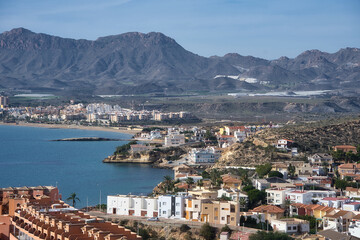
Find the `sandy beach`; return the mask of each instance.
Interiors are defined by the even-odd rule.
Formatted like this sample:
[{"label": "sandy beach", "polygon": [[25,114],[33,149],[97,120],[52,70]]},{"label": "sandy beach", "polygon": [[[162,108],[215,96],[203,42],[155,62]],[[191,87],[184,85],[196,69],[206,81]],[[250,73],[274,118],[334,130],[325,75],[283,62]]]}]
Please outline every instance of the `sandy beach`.
[{"label": "sandy beach", "polygon": [[139,130],[129,130],[124,127],[123,128],[115,127],[95,126],[87,126],[77,125],[57,124],[52,124],[32,123],[21,122],[15,123],[6,123],[0,122],[0,125],[17,126],[37,127],[48,128],[52,128],[73,129],[80,129],[85,130],[102,131],[115,132],[120,133],[129,134],[133,135],[139,132],[141,131]]}]

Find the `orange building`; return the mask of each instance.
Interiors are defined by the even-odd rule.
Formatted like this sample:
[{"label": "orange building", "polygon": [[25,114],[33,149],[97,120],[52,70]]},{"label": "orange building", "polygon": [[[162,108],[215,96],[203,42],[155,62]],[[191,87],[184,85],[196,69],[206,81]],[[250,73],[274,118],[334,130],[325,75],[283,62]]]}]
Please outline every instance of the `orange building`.
[{"label": "orange building", "polygon": [[61,201],[53,201],[49,198],[43,198],[41,199],[32,199],[23,204],[15,211],[14,215],[11,219],[10,234],[10,240],[17,239],[50,240],[116,240],[120,239],[135,240],[143,239],[136,234],[125,228],[109,222],[105,222],[103,219],[91,216],[73,208]]},{"label": "orange building", "polygon": [[350,152],[350,151],[354,153],[355,155],[357,152],[357,151],[356,147],[349,145],[337,145],[339,146],[335,146],[333,147],[334,151],[342,151],[346,153],[346,152]]}]

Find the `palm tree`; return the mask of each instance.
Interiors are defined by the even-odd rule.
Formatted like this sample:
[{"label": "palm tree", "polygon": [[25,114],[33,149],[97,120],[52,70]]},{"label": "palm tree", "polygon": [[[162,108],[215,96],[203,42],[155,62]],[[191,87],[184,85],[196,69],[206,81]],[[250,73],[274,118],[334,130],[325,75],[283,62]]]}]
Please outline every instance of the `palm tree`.
[{"label": "palm tree", "polygon": [[164,182],[163,180],[165,191],[166,189],[166,194],[170,189],[171,191],[172,186],[172,182],[173,184],[171,176],[167,175],[165,176],[164,177]]},{"label": "palm tree", "polygon": [[246,198],[242,197],[240,197],[239,202],[240,208],[240,212],[242,208],[243,210],[246,209],[247,202]]},{"label": "palm tree", "polygon": [[186,180],[186,182],[189,186],[190,189],[191,187],[194,183],[194,179],[190,177],[189,176]]},{"label": "palm tree", "polygon": [[202,187],[203,187],[204,184],[202,179],[201,179],[197,182],[197,186]]},{"label": "palm tree", "polygon": [[68,196],[67,201],[72,201],[72,206],[75,207],[76,203],[76,201],[79,201],[80,203],[80,199],[76,196],[76,193],[71,193],[69,197]]}]

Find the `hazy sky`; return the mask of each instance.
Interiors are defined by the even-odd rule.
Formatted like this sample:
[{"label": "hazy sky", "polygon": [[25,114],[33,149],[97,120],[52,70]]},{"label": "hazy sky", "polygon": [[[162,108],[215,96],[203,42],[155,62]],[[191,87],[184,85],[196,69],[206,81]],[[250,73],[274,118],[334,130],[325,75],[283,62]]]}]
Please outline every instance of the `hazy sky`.
[{"label": "hazy sky", "polygon": [[350,47],[360,47],[360,0],[261,0],[91,0],[0,0],[0,32],[8,31],[13,28],[22,27],[38,32],[70,38],[94,40],[98,37],[136,31],[145,33],[154,31],[161,32],[174,39],[186,49],[203,56],[222,55],[232,52],[271,59],[283,56],[294,57],[304,51],[311,49],[318,49],[329,52],[336,52],[339,48]]}]

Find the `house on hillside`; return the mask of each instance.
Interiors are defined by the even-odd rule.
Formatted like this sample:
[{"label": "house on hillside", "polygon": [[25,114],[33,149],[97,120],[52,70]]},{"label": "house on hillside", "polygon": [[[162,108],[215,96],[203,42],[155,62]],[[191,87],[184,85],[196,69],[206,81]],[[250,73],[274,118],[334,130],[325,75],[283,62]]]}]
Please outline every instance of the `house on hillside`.
[{"label": "house on hillside", "polygon": [[338,145],[333,147],[334,151],[342,151],[346,153],[349,152],[353,152],[355,155],[357,152],[357,151],[356,147],[349,145]]}]

